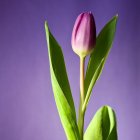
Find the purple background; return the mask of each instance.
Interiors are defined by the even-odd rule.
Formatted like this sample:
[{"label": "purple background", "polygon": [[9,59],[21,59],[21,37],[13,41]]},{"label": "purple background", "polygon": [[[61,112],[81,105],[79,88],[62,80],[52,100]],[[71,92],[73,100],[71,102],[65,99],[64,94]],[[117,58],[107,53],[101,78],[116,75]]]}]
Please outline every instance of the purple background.
[{"label": "purple background", "polygon": [[139,126],[140,128],[140,92],[139,94],[140,89],[139,85],[140,81],[140,61],[140,51],[139,47],[140,43],[140,5],[138,0],[91,0],[81,1],[83,0],[64,0],[22,0],[0,0],[0,140],[66,140],[64,132],[59,119],[54,100],[51,85],[49,71],[49,64],[45,36],[44,25],[44,21],[47,20],[52,32],[62,47],[64,55],[71,87],[75,102],[76,107],[78,107],[79,87],[79,59],[73,52],[71,48],[71,32],[76,18],[82,11],[92,11],[95,17],[98,34],[100,30],[109,19],[117,13],[119,14],[119,18],[117,26],[117,30],[115,40],[110,54],[102,74],[94,89],[94,95],[92,95],[86,115],[86,127],[97,109],[101,106],[107,104],[113,107],[117,114],[119,140],[138,140],[140,137]]}]

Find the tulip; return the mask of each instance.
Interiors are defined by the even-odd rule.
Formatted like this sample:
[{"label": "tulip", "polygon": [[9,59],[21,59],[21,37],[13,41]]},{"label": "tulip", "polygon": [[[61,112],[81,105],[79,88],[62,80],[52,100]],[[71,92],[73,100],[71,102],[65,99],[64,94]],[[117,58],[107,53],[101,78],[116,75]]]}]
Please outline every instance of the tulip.
[{"label": "tulip", "polygon": [[81,106],[79,111],[78,126],[81,139],[80,137],[80,139],[83,140],[84,126],[84,115],[82,109],[82,105],[83,107],[85,97],[84,88],[84,75],[85,57],[88,55],[92,52],[95,46],[96,40],[96,30],[94,18],[91,12],[87,12],[89,13],[81,13],[77,18],[73,29],[71,42],[72,44],[72,48],[75,53],[80,56],[80,92],[81,96],[80,105]]},{"label": "tulip", "polygon": [[77,18],[73,29],[71,42],[72,44],[72,48],[75,53],[81,57],[84,57],[90,54],[93,50],[95,46],[96,40],[96,30],[94,18],[91,12],[86,12],[88,13],[81,13]]}]

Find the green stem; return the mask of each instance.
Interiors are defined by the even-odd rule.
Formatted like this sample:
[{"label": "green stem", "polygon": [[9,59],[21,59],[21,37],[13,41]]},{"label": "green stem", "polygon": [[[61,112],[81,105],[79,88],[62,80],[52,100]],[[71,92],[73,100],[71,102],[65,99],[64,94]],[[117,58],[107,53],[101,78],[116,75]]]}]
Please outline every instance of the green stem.
[{"label": "green stem", "polygon": [[84,94],[84,75],[85,71],[84,73],[85,58],[84,57],[80,57],[80,100],[79,111],[78,126],[81,139],[82,140],[83,140],[84,128],[84,118],[85,112],[82,111],[82,107],[84,103],[84,97],[85,99]]}]

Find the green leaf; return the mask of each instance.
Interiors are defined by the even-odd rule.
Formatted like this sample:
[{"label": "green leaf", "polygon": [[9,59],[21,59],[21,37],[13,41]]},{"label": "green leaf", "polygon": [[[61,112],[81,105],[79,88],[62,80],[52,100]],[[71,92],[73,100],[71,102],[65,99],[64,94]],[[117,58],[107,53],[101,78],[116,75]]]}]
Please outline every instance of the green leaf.
[{"label": "green leaf", "polygon": [[55,100],[59,114],[62,124],[66,134],[68,140],[79,140],[79,133],[77,124],[76,120],[76,116],[74,104],[70,88],[66,71],[64,59],[62,51],[59,45],[49,30],[47,23],[45,23],[46,36],[47,40],[49,57],[50,65],[50,71],[52,84]]},{"label": "green leaf", "polygon": [[92,78],[88,89],[84,103],[82,107],[82,110],[85,111],[87,107],[90,97],[92,89],[95,84],[97,80],[97,79],[99,76],[102,70],[105,59],[103,58],[95,72]]},{"label": "green leaf", "polygon": [[[117,18],[119,16],[114,16],[104,27],[99,34],[96,41],[96,45],[94,50],[92,54],[91,53],[90,57],[86,73],[85,82],[84,81],[85,85],[85,95],[86,95],[88,90],[92,91],[93,86],[95,85],[95,82],[93,82],[93,85],[90,85],[91,82],[98,68],[101,63],[101,62],[104,58],[104,64],[105,62],[106,60],[110,50],[111,49],[114,37],[116,28]],[[101,73],[104,66],[105,65],[103,64],[99,71],[100,71],[100,72],[96,78],[95,81],[98,79]],[[89,89],[90,87],[91,89]]]},{"label": "green leaf", "polygon": [[90,123],[86,131],[84,136],[84,140],[117,140],[117,127],[115,113],[111,107],[107,106],[103,106],[103,107],[99,109]]}]

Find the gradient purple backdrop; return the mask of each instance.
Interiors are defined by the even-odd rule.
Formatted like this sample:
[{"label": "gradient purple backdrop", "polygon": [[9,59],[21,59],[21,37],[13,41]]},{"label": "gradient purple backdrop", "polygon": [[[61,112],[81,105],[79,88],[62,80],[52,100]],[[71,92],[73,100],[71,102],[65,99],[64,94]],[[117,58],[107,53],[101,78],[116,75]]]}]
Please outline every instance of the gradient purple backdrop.
[{"label": "gradient purple backdrop", "polygon": [[73,52],[71,48],[71,32],[76,18],[82,11],[90,11],[94,14],[98,33],[105,23],[117,13],[119,14],[119,18],[117,26],[117,30],[113,47],[110,54],[102,74],[94,89],[86,115],[86,128],[97,109],[101,106],[107,104],[111,106],[115,109],[117,115],[119,140],[136,140],[140,139],[140,108],[140,89],[139,85],[140,81],[140,52],[139,46],[140,44],[140,2],[137,0],[104,0],[85,0],[87,1],[75,0],[63,0],[59,1],[55,0],[0,0],[0,140],[66,140],[64,132],[59,119],[53,96],[50,79],[48,55],[45,36],[44,25],[45,20],[47,20],[52,32],[62,47],[64,55],[71,87],[73,94],[76,107],[78,107],[79,89],[79,59]]}]

